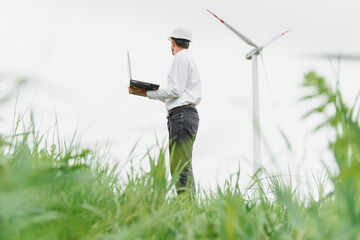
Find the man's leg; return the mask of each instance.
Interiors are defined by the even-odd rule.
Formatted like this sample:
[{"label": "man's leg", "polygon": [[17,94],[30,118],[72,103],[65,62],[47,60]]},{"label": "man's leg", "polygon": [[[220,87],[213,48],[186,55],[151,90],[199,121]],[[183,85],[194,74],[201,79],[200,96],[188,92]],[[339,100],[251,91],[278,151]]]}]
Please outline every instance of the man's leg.
[{"label": "man's leg", "polygon": [[187,188],[195,198],[195,186],[192,167],[192,156],[193,144],[195,140],[198,128],[199,123],[199,119],[198,114],[195,108],[183,108],[185,109],[180,109],[169,116],[168,120],[168,124],[170,143],[170,168],[172,176],[173,176],[175,172],[181,170],[179,180],[176,185],[177,191],[178,194],[183,193]]},{"label": "man's leg", "polygon": [[171,149],[170,156],[170,164],[171,174],[173,175],[175,172],[180,173],[178,182],[177,182],[176,186],[178,194],[183,192],[187,189],[195,193],[195,187],[192,166],[192,157],[193,141],[190,139],[186,139],[182,141],[175,141],[171,144],[170,151]]}]

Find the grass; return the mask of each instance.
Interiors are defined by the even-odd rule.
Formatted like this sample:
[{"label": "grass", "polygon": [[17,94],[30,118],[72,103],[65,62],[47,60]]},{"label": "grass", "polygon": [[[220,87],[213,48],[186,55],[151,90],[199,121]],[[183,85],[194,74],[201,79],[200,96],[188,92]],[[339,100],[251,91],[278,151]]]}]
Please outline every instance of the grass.
[{"label": "grass", "polygon": [[[265,180],[259,181],[255,175],[248,189],[242,190],[238,187],[239,173],[232,175],[224,186],[209,192],[203,192],[195,202],[185,197],[176,197],[174,190],[174,181],[167,174],[165,163],[166,148],[159,146],[157,157],[147,156],[150,166],[150,171],[136,171],[132,168],[121,178],[122,167],[118,165],[110,166],[108,158],[88,149],[83,149],[72,141],[68,144],[53,143],[49,144],[45,136],[37,132],[32,121],[29,128],[20,133],[18,126],[10,136],[0,135],[0,239],[38,239],[127,239],[131,240],[144,239],[327,239],[360,239],[360,169],[359,154],[360,130],[358,122],[359,110],[355,107],[357,103],[350,107],[345,104],[338,89],[332,90],[323,78],[312,72],[305,76],[304,87],[311,89],[311,94],[305,97],[303,101],[314,98],[324,99],[324,103],[309,112],[306,117],[318,114],[326,116],[326,121],[316,129],[328,126],[334,131],[335,137],[329,145],[339,169],[337,174],[326,173],[318,182],[318,196],[308,195],[304,198],[300,197],[295,187],[291,183],[286,183],[280,175],[265,173]],[[324,186],[328,180],[333,184],[333,193],[325,195]]]}]

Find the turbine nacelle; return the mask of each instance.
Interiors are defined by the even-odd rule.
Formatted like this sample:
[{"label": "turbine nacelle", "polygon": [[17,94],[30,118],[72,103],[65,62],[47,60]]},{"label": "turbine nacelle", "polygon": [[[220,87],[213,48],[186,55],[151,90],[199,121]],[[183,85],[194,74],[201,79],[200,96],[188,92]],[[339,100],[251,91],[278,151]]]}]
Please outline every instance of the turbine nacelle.
[{"label": "turbine nacelle", "polygon": [[263,47],[259,47],[261,48],[254,48],[249,52],[245,55],[245,57],[247,60],[251,60],[253,55],[259,55],[263,49]]}]

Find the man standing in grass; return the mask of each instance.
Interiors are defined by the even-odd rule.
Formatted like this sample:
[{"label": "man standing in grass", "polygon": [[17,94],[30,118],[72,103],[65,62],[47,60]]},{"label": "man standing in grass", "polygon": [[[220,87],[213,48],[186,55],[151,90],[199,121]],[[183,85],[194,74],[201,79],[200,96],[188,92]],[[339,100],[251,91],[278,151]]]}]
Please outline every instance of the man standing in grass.
[{"label": "man standing in grass", "polygon": [[178,195],[188,189],[193,198],[196,194],[192,166],[192,156],[193,144],[195,140],[199,124],[199,116],[195,106],[198,105],[201,99],[201,81],[197,66],[188,49],[192,38],[191,32],[185,28],[179,27],[174,29],[169,38],[171,42],[171,51],[174,56],[174,60],[170,69],[167,80],[167,86],[154,91],[146,91],[142,89],[133,89],[129,88],[129,92],[146,96],[151,99],[159,100],[165,103],[168,112],[167,121],[170,144],[170,171],[172,176],[181,169],[179,179],[176,185]]}]

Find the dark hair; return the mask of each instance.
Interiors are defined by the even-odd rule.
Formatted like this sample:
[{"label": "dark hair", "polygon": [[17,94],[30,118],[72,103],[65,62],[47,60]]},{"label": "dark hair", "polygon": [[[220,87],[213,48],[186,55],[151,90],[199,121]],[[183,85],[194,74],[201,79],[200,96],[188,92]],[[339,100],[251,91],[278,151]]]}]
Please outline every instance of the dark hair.
[{"label": "dark hair", "polygon": [[185,39],[176,38],[172,38],[175,42],[177,46],[183,48],[188,49],[189,47],[190,41]]}]

